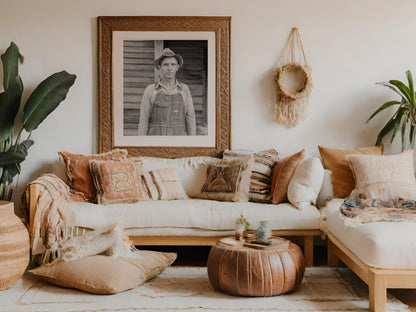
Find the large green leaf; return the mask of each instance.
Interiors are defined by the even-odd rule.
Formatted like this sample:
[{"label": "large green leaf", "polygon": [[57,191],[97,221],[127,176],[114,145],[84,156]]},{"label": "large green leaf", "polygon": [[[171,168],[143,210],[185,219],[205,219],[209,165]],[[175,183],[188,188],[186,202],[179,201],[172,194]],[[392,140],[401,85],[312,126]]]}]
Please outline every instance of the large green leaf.
[{"label": "large green leaf", "polygon": [[23,58],[15,44],[12,43],[5,53],[0,56],[3,64],[3,82],[4,92],[0,93],[0,143],[8,140],[12,136],[14,123],[15,118],[19,110],[23,88],[23,84],[18,72],[18,62],[23,60]]},{"label": "large green leaf", "polygon": [[366,122],[367,123],[375,116],[382,111],[386,109],[391,106],[401,104],[401,102],[397,101],[388,101],[378,108],[370,117]]},{"label": "large green leaf", "polygon": [[409,89],[411,98],[411,103],[414,109],[415,108],[416,108],[415,98],[415,94],[414,87],[413,78],[410,70],[409,69],[406,73],[409,85]]},{"label": "large green leaf", "polygon": [[36,89],[31,94],[24,107],[22,121],[24,129],[28,132],[35,130],[42,122],[66,97],[68,90],[73,84],[76,78],[76,75],[70,74],[65,71],[61,71],[50,76],[40,83]]},{"label": "large green leaf", "polygon": [[1,55],[1,59],[3,64],[3,84],[4,90],[7,90],[10,84],[13,83],[15,78],[19,76],[18,71],[18,60],[21,64],[24,58],[20,53],[18,47],[12,41],[5,53]]},{"label": "large green leaf", "polygon": [[[391,143],[392,143],[399,129],[401,123],[403,122],[405,123],[407,118],[407,114],[405,114],[407,110],[405,107],[401,107],[397,112],[397,113],[394,119],[395,120],[394,124],[393,131],[391,138]],[[404,122],[403,120],[404,118]]]},{"label": "large green leaf", "polygon": [[393,85],[397,87],[405,98],[406,98],[409,103],[411,103],[412,99],[411,98],[411,94],[409,88],[402,82],[398,80],[390,80],[389,82]]},{"label": "large green leaf", "polygon": [[13,165],[5,166],[3,169],[3,173],[1,178],[0,179],[0,183],[4,183],[7,185],[9,185],[13,183],[13,180],[16,175],[20,174],[20,170],[21,170],[20,164],[11,164]]},{"label": "large green leaf", "polygon": [[406,144],[406,138],[405,134],[406,130],[407,121],[405,121],[402,123],[401,132],[401,139],[402,151],[404,151]]},{"label": "large green leaf", "polygon": [[11,184],[15,176],[20,173],[20,163],[25,160],[28,154],[28,149],[34,144],[34,140],[26,140],[21,143],[17,145],[11,147],[9,151],[3,152],[0,153],[0,165],[3,169],[2,175],[0,179],[0,183]]},{"label": "large green leaf", "polygon": [[383,128],[380,132],[377,137],[376,145],[377,145],[381,144],[382,140],[384,137],[386,135],[392,130],[395,125],[396,121],[393,116]]},{"label": "large green leaf", "polygon": [[28,154],[28,149],[34,144],[34,140],[26,140],[16,146],[12,146],[9,150],[4,152],[0,152],[0,167],[3,167],[8,166],[14,164],[18,164],[25,160]]},{"label": "large green leaf", "polygon": [[409,138],[410,143],[412,148],[414,148],[415,144],[415,125],[412,123],[410,127]]}]

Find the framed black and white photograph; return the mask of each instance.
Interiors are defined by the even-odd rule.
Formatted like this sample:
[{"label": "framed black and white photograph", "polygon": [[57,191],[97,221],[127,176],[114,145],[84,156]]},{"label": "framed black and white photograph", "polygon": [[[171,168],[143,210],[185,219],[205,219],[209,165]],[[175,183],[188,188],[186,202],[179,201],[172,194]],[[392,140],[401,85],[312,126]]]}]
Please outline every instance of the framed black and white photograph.
[{"label": "framed black and white photograph", "polygon": [[104,152],[116,148],[127,148],[130,155],[143,155],[165,157],[177,157],[203,155],[218,155],[225,149],[230,148],[230,68],[230,17],[167,17],[145,16],[143,17],[98,17],[98,25],[99,113],[100,151]]}]

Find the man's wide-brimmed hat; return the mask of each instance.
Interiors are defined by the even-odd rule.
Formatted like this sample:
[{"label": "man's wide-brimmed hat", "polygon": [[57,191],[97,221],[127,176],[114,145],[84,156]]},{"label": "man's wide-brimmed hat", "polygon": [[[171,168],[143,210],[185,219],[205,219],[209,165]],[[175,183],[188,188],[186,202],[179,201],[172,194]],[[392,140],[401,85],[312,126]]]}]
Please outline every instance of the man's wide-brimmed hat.
[{"label": "man's wide-brimmed hat", "polygon": [[183,59],[181,55],[177,54],[174,53],[171,49],[167,48],[166,48],[164,49],[163,49],[159,57],[155,59],[155,67],[158,68],[163,59],[167,57],[173,57],[177,59],[179,66],[179,68],[183,66]]}]

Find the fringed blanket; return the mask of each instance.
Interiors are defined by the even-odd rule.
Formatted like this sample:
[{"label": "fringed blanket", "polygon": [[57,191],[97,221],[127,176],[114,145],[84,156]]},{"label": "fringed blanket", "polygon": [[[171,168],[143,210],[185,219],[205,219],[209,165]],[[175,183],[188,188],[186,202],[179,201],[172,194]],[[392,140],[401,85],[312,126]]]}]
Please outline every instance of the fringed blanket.
[{"label": "fringed blanket", "polygon": [[69,187],[58,177],[52,174],[45,174],[27,185],[36,184],[40,186],[36,193],[36,198],[34,198],[34,194],[30,194],[30,189],[28,186],[22,196],[19,214],[29,229],[30,237],[32,264],[37,265],[51,264],[61,260],[68,261],[74,261],[91,255],[100,254],[116,257],[135,258],[140,256],[138,251],[131,243],[120,221],[107,228],[87,232],[81,231],[81,235],[74,236],[74,216],[71,209],[71,200]]},{"label": "fringed blanket", "polygon": [[[52,174],[45,174],[35,180],[28,185],[21,199],[20,210],[20,217],[23,218],[29,230],[32,260],[39,264],[50,263],[61,257],[59,253],[61,244],[72,237],[74,222],[74,216],[70,207],[70,191],[68,186],[58,177]],[[38,187],[37,198],[31,197],[29,185],[37,183]]]},{"label": "fringed blanket", "polygon": [[352,219],[345,220],[345,223],[349,225],[355,225],[372,222],[400,222],[405,221],[412,222],[416,222],[416,200],[407,200],[399,199],[386,201],[375,199],[364,199],[357,197],[353,197],[344,201],[341,206],[341,214]]}]

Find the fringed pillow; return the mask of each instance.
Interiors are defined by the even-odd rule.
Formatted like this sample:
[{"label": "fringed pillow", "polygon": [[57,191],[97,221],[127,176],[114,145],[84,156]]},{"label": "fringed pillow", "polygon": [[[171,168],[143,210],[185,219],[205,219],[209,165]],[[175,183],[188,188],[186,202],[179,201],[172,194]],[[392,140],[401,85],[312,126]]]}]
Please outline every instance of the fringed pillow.
[{"label": "fringed pillow", "polygon": [[207,171],[207,177],[204,185],[202,188],[199,198],[223,201],[232,201],[239,202],[248,201],[248,196],[250,184],[251,170],[253,159],[253,155],[246,155],[233,159],[219,159],[214,162],[214,164],[208,166]]},{"label": "fringed pillow", "polygon": [[91,160],[119,160],[126,159],[127,155],[127,150],[114,149],[115,150],[102,154],[93,154],[89,155],[75,154],[65,151],[59,151],[58,154],[65,167],[65,171],[69,185],[71,189],[71,193],[78,195],[80,195],[72,198],[75,200],[81,200],[90,202],[94,202],[96,198],[96,190],[90,173],[89,162]]},{"label": "fringed pillow", "polygon": [[271,185],[273,176],[273,172],[279,158],[278,152],[273,149],[258,152],[242,151],[237,150],[233,151],[229,150],[224,151],[223,159],[239,158],[245,155],[253,155],[254,159],[252,164],[251,171],[250,184],[248,197],[250,201],[254,202],[271,203]]},{"label": "fringed pillow", "polygon": [[90,160],[90,169],[97,192],[96,201],[99,204],[132,203],[142,200],[149,200],[150,198],[146,187],[141,176],[142,168],[142,164],[140,161],[128,160],[117,161],[97,160]]},{"label": "fringed pillow", "polygon": [[176,168],[162,168],[158,169],[152,170],[148,172],[144,172],[142,176],[145,184],[147,188],[150,198],[154,200],[166,200],[187,199],[188,197],[180,181],[179,180]]}]

